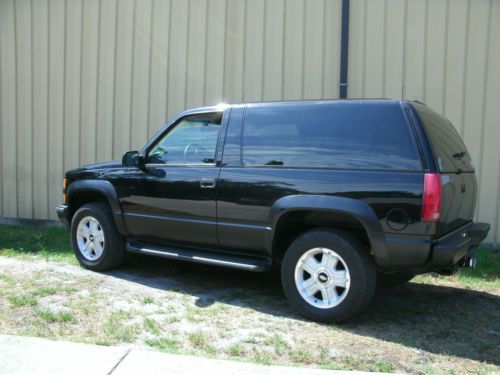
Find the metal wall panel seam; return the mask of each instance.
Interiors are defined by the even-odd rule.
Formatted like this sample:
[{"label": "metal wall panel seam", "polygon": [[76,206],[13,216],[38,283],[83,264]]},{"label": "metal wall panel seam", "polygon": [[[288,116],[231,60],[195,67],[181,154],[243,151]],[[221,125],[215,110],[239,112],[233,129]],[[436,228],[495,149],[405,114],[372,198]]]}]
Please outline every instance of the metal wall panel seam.
[{"label": "metal wall panel seam", "polygon": [[306,0],[303,0],[302,3],[303,8],[302,15],[302,28],[301,41],[302,47],[301,52],[302,50],[301,71],[301,82],[300,95],[300,99],[304,99],[305,74],[305,43],[306,37],[305,39],[306,31],[306,22],[307,18],[306,17],[307,11]]},{"label": "metal wall panel seam", "polygon": [[468,58],[469,40],[470,20],[471,0],[468,0],[466,16],[465,35],[464,57],[462,58],[464,59],[463,78],[462,79],[464,83],[463,86],[462,99],[461,112],[461,116],[460,133],[463,138],[464,136],[465,120],[465,103],[467,88],[467,78]]},{"label": "metal wall panel seam", "polygon": [[99,75],[101,69],[100,64],[101,35],[101,6],[102,0],[99,0],[97,4],[97,26],[96,61],[96,76],[95,99],[95,109],[94,124],[95,128],[94,133],[94,161],[98,161],[98,116],[100,84]]},{"label": "metal wall panel seam", "polygon": [[424,34],[424,47],[422,63],[423,63],[422,86],[423,87],[422,94],[422,100],[425,104],[426,99],[426,95],[427,89],[426,84],[427,68],[428,38],[428,30],[429,8],[429,0],[425,0],[425,7]]},{"label": "metal wall panel seam", "polygon": [[362,55],[361,88],[361,96],[364,97],[366,96],[366,66],[367,52],[366,54],[367,46],[367,0],[363,0],[363,33],[362,31],[363,38]]},{"label": "metal wall panel seam", "polygon": [[444,47],[443,76],[443,81],[442,85],[443,89],[442,104],[442,108],[440,113],[443,114],[446,112],[446,97],[447,77],[447,73],[446,75],[448,56],[447,52],[448,50],[448,44],[449,24],[450,2],[450,0],[447,0],[446,6],[445,29],[445,39],[444,37],[445,43]]},{"label": "metal wall panel seam", "polygon": [[116,87],[117,77],[116,73],[117,71],[116,67],[117,59],[118,37],[118,23],[119,9],[118,2],[115,2],[115,20],[114,43],[114,47],[113,70],[113,107],[111,131],[111,135],[112,159],[114,156],[116,147],[115,136],[115,126],[116,120],[115,116],[116,110]]},{"label": "metal wall panel seam", "polygon": [[151,95],[152,67],[153,51],[154,46],[153,45],[153,33],[154,15],[155,1],[151,0],[151,9],[149,19],[150,19],[149,38],[149,57],[147,77],[148,84],[146,106],[146,139],[150,138],[150,121],[151,113],[150,109]]},{"label": "metal wall panel seam", "polygon": [[131,52],[131,59],[130,80],[129,78],[130,85],[129,106],[129,110],[128,135],[129,141],[127,149],[130,150],[132,143],[132,133],[133,111],[133,82],[135,63],[135,50],[136,16],[136,10],[137,0],[134,1],[132,8],[132,23],[131,28],[132,26],[131,45],[132,43]]},{"label": "metal wall panel seam", "polygon": [[387,31],[388,27],[387,26],[388,22],[387,21],[387,13],[388,11],[387,0],[384,0],[383,21],[383,55],[382,60],[383,58],[382,69],[383,67],[382,74],[382,95],[385,99],[386,95],[386,85],[387,65],[387,37],[388,39]]},{"label": "metal wall panel seam", "polygon": [[248,0],[245,0],[244,3],[243,22],[243,26],[242,33],[243,31],[242,42],[243,45],[242,50],[242,64],[241,83],[242,81],[241,88],[241,99],[243,103],[245,100],[245,87],[244,83],[245,81],[246,59],[247,34],[247,26],[248,4]]},{"label": "metal wall panel seam", "polygon": [[15,120],[15,127],[14,131],[15,135],[15,163],[16,185],[16,216],[19,216],[19,181],[18,154],[18,144],[19,146],[18,138],[18,115],[17,111],[18,105],[18,91],[19,91],[17,79],[18,75],[18,63],[17,40],[17,24],[16,5],[15,0],[12,0],[13,4],[14,30],[13,29],[14,37],[14,53],[15,69],[14,73],[15,87],[15,100],[14,104]]},{"label": "metal wall panel seam", "polygon": [[[483,105],[481,125],[480,131],[481,135],[480,140],[480,147],[481,151],[479,155],[479,162],[476,168],[478,171],[478,175],[481,176],[482,172],[483,163],[484,147],[485,129],[486,123],[485,115],[486,109],[487,87],[489,64],[491,39],[491,32],[492,10],[493,0],[490,0],[489,7],[489,16],[487,22],[487,31],[488,39],[487,46],[485,50],[484,82],[483,91]],[[476,210],[478,218],[480,216],[481,200],[481,195],[478,193]],[[500,191],[497,191],[497,196],[499,195]]]},{"label": "metal wall panel seam", "polygon": [[[3,96],[3,88],[2,59],[0,58],[0,147],[3,145],[3,117],[1,114],[2,110]],[[4,159],[0,148],[0,157],[1,157],[0,164],[0,217],[4,215],[3,206],[4,208],[3,201],[4,197],[3,186],[2,182],[5,178],[3,174],[4,169],[3,165],[4,163]],[[1,57],[4,53],[2,40],[0,37],[0,57]]]},{"label": "metal wall panel seam", "polygon": [[208,33],[209,25],[210,3],[212,3],[208,0],[206,5],[205,20],[204,44],[205,48],[204,49],[204,56],[203,77],[204,77],[203,82],[203,90],[202,99],[203,105],[206,105],[207,103],[206,93],[207,89],[207,72],[208,50],[207,45],[208,47]]},{"label": "metal wall panel seam", "polygon": [[282,31],[283,35],[282,42],[282,51],[281,72],[281,100],[284,100],[285,77],[285,57],[286,39],[285,35],[286,27],[286,17],[287,1],[285,0],[283,2],[283,20]]},{"label": "metal wall panel seam", "polygon": [[407,33],[408,11],[408,0],[405,0],[404,10],[403,27],[403,42],[402,65],[402,82],[401,95],[401,99],[405,98],[406,75],[406,63],[407,41]]}]

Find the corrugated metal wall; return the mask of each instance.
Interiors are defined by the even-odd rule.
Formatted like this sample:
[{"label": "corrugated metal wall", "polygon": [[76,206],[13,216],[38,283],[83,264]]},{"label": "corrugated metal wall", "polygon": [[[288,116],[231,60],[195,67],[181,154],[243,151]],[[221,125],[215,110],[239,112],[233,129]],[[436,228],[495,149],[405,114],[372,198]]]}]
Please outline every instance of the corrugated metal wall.
[{"label": "corrugated metal wall", "polygon": [[472,156],[478,173],[479,193],[476,216],[481,220],[493,224],[488,241],[500,243],[500,5],[499,0],[351,0],[349,72],[349,97],[400,97],[422,101],[451,120],[462,136]]},{"label": "corrugated metal wall", "polygon": [[[60,201],[60,181],[63,171],[82,164],[120,158],[124,151],[138,148],[172,115],[188,107],[228,102],[312,98],[334,98],[338,97],[341,0],[331,0],[0,0],[0,130],[1,153],[0,216],[44,219],[55,218],[54,208]],[[479,218],[495,224],[490,240],[500,240],[500,152],[497,144],[500,138],[500,2],[494,0],[351,0],[349,97],[401,97],[422,100],[450,118],[461,132],[475,160],[480,176]]]}]

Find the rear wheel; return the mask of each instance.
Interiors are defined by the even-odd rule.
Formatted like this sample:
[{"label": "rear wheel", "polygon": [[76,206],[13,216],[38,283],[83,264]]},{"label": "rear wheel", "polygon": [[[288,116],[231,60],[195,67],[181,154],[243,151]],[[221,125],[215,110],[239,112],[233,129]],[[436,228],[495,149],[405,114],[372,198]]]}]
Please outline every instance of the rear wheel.
[{"label": "rear wheel", "polygon": [[376,282],[376,274],[374,261],[368,254],[367,249],[348,232],[334,229],[314,229],[300,236],[292,243],[287,251],[283,260],[281,274],[283,289],[292,306],[302,315],[310,319],[323,322],[338,322],[349,318],[362,311],[369,303],[374,293]]},{"label": "rear wheel", "polygon": [[105,271],[117,267],[123,262],[124,256],[124,246],[123,238],[118,232],[114,224],[109,208],[105,203],[95,202],[84,205],[77,210],[72,219],[71,226],[71,238],[73,249],[77,258],[81,265],[88,269],[96,271]]}]

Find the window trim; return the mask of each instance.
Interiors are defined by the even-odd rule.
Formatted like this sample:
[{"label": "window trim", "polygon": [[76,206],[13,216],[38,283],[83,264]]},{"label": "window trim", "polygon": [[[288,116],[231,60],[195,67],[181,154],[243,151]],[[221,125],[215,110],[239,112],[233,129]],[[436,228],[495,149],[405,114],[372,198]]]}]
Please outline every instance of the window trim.
[{"label": "window trim", "polygon": [[[144,157],[146,161],[145,166],[146,168],[173,167],[213,167],[218,165],[217,154],[218,156],[218,149],[220,146],[220,140],[225,118],[225,111],[210,111],[204,112],[188,113],[176,119],[170,124],[159,134],[154,139],[147,147],[144,151]],[[151,150],[183,121],[189,117],[200,116],[203,115],[208,115],[206,116],[215,115],[213,116],[220,115],[221,117],[214,155],[214,163],[191,163],[187,164],[185,163],[181,164],[177,163],[173,164],[161,163],[147,163],[148,154],[149,154]]]}]

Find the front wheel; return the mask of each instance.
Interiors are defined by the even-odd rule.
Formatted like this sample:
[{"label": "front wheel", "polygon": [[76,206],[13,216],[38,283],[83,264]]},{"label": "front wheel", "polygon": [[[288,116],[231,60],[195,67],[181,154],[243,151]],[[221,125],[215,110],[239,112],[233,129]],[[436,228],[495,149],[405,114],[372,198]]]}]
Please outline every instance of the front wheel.
[{"label": "front wheel", "polygon": [[88,269],[96,271],[105,271],[117,267],[123,262],[124,256],[124,247],[123,238],[118,232],[116,228],[109,208],[105,203],[95,202],[84,205],[77,210],[72,219],[71,224],[71,240],[74,252],[81,265]]},{"label": "front wheel", "polygon": [[283,260],[281,274],[283,290],[293,307],[302,315],[312,320],[323,322],[339,322],[347,319],[361,312],[369,303],[373,295],[376,284],[376,273],[374,261],[368,254],[368,250],[348,232],[334,229],[313,229],[300,236],[292,243],[287,251]]}]

